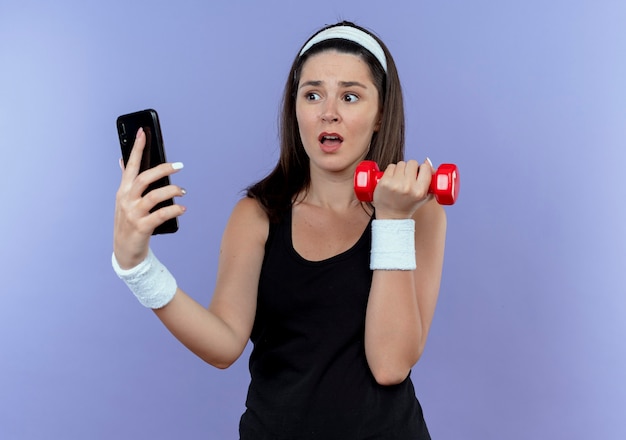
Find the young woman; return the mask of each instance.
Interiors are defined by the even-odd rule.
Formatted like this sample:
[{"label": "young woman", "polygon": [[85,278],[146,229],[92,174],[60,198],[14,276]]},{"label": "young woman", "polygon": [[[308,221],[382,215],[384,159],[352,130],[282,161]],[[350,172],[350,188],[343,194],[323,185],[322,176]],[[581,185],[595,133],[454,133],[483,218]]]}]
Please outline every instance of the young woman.
[{"label": "young woman", "polygon": [[[446,225],[445,212],[427,193],[433,171],[430,162],[404,161],[404,115],[400,83],[392,56],[379,38],[362,28],[346,21],[323,29],[309,39],[294,60],[285,88],[281,129],[281,152],[277,166],[266,178],[248,188],[247,196],[236,204],[223,235],[215,290],[208,310],[186,295],[148,248],[152,230],[164,220],[184,214],[185,207],[176,205],[149,212],[158,201],[184,195],[184,190],[173,184],[141,196],[149,183],[179,170],[183,164],[164,164],[139,174],[139,162],[146,137],[139,131],[116,197],[113,267],[145,306],[152,308],[169,330],[187,347],[211,365],[224,369],[239,358],[249,339],[254,345],[250,360],[251,383],[240,427],[240,439],[430,439],[409,373],[422,354],[434,314],[442,270]],[[360,203],[354,194],[353,177],[357,164],[363,159],[376,160],[384,171],[371,204]]]}]

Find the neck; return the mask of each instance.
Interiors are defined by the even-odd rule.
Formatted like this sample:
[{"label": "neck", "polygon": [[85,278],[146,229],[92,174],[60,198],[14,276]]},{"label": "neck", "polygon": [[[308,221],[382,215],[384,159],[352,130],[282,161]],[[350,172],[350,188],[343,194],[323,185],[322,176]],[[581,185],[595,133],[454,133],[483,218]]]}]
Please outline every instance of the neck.
[{"label": "neck", "polygon": [[319,176],[312,172],[309,188],[299,193],[296,199],[296,203],[305,203],[317,206],[321,208],[327,208],[336,211],[345,211],[361,205],[354,192],[352,173],[342,173],[340,174]]}]

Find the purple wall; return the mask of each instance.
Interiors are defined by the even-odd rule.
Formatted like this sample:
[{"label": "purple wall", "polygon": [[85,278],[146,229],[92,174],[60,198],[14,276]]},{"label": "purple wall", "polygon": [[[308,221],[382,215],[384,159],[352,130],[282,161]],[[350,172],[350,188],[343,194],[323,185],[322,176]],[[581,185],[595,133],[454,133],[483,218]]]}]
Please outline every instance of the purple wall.
[{"label": "purple wall", "polygon": [[0,2],[0,144],[3,169],[0,175],[1,216],[0,359],[0,439],[235,438],[248,382],[246,355],[226,372],[204,365],[169,335],[151,313],[140,306],[110,269],[113,203],[119,175],[115,117],[121,113],[152,107],[160,112],[169,159],[186,163],[185,169],[173,179],[188,190],[179,234],[154,239],[152,247],[190,294],[206,305],[212,293],[221,231],[241,189],[270,170],[277,156],[276,125],[280,94],[292,58],[305,37],[322,25],[344,17],[374,29],[389,44],[404,82],[408,119],[408,155],[421,160],[428,154],[435,162],[458,162],[463,180],[459,203],[450,208],[446,261],[440,300],[426,353],[414,370],[416,386],[434,439],[625,439],[626,377],[626,216],[622,170],[626,155],[626,4],[620,1],[410,2],[384,9],[376,1],[253,2],[128,2],[113,0],[90,6],[80,2]]}]

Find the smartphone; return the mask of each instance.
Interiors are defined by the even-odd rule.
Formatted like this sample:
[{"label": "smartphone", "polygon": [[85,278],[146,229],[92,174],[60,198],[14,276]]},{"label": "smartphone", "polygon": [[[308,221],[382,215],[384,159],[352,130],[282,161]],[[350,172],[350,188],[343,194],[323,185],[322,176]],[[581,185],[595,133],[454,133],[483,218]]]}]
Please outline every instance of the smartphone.
[{"label": "smartphone", "polygon": [[[162,133],[157,112],[152,109],[143,110],[119,116],[116,122],[124,165],[126,165],[133,147],[136,134],[139,128],[142,127],[145,133],[146,143],[143,153],[140,166],[140,173],[159,164],[166,162],[166,158]],[[153,231],[152,235],[172,233],[178,231],[178,224],[177,217],[164,222]],[[162,187],[170,184],[169,177],[166,176],[150,184],[144,193],[144,195],[156,188]],[[152,212],[165,206],[169,206],[174,203],[173,199],[169,199],[158,204],[153,207],[150,212]]]}]

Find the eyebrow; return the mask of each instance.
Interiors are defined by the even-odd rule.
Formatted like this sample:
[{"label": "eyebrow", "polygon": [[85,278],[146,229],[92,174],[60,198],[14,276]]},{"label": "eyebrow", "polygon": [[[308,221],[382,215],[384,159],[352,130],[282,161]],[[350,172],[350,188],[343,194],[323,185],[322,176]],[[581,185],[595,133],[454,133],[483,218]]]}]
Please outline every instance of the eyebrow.
[{"label": "eyebrow", "polygon": [[[339,85],[344,88],[355,87],[360,87],[367,90],[367,86],[357,81],[341,81],[340,80]],[[312,81],[307,81],[301,84],[299,88],[300,89],[307,86],[318,87],[322,85],[324,81],[318,80],[310,80]]]}]

